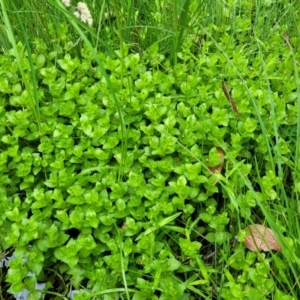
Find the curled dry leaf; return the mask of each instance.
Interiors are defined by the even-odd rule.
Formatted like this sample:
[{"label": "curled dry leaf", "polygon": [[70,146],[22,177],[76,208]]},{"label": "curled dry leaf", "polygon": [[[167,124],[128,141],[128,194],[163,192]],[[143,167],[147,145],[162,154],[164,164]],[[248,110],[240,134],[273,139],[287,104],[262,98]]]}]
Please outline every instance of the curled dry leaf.
[{"label": "curled dry leaf", "polygon": [[229,92],[226,86],[224,81],[222,81],[222,88],[225,95],[228,100],[232,106],[233,109],[236,113],[238,117],[238,119],[240,119],[240,115],[237,107],[235,102]]},{"label": "curled dry leaf", "polygon": [[221,161],[220,164],[214,167],[209,167],[210,170],[213,174],[220,173],[222,170],[224,162],[224,153],[222,149],[218,147],[216,148],[220,156]]},{"label": "curled dry leaf", "polygon": [[283,36],[287,43],[290,44],[290,38],[287,32],[285,32]]},{"label": "curled dry leaf", "polygon": [[251,251],[257,252],[261,250],[266,252],[271,250],[280,251],[281,251],[281,248],[278,243],[275,236],[273,231],[271,229],[259,224],[255,224],[248,226],[245,230],[249,232],[249,234],[246,239],[245,244],[246,248],[250,250]]}]

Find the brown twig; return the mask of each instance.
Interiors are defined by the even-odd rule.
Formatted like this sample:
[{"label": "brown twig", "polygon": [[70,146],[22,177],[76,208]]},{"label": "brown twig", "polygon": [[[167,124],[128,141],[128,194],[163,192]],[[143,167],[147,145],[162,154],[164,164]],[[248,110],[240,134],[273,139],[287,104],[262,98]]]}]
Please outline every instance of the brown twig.
[{"label": "brown twig", "polygon": [[290,45],[290,38],[287,32],[285,32],[283,36],[288,45]]},{"label": "brown twig", "polygon": [[217,249],[211,253],[206,255],[206,256],[203,257],[203,261],[207,261],[208,260],[212,257],[216,255],[220,250],[221,249]]},{"label": "brown twig", "polygon": [[236,113],[238,117],[239,121],[240,119],[240,115],[235,102],[231,96],[226,86],[224,81],[222,81],[222,89],[226,97],[230,103],[233,109]]},{"label": "brown twig", "polygon": [[10,253],[14,251],[14,248],[9,249],[6,253],[1,253],[0,260],[1,260],[7,257]]}]

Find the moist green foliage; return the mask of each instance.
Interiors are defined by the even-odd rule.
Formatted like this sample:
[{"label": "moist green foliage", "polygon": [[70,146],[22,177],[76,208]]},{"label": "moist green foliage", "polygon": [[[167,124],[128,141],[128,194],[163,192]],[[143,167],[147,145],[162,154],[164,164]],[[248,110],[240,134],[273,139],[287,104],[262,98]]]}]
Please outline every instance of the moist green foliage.
[{"label": "moist green foliage", "polygon": [[[243,229],[248,223],[264,221],[261,205],[274,209],[281,198],[288,200],[290,206],[273,218],[294,251],[297,247],[286,230],[285,215],[297,208],[296,196],[299,191],[298,170],[292,161],[296,150],[296,125],[298,121],[297,88],[291,51],[279,32],[266,44],[255,40],[257,51],[245,51],[242,33],[249,29],[242,19],[237,19],[235,26],[242,28],[238,44],[225,30],[217,46],[210,37],[214,27],[188,35],[177,57],[177,63],[162,54],[156,42],[140,55],[123,44],[124,60],[120,59],[120,50],[109,56],[98,53],[118,100],[126,127],[126,139],[122,138],[121,119],[112,96],[112,92],[89,50],[83,47],[79,56],[72,53],[67,43],[62,43],[60,51],[49,52],[45,43],[37,41],[32,57],[37,84],[40,124],[36,120],[32,98],[34,85],[25,88],[13,50],[0,56],[0,150],[0,201],[1,247],[3,252],[14,249],[15,259],[11,261],[5,281],[10,285],[9,293],[16,293],[26,288],[36,296],[35,282],[47,282],[45,293],[54,291],[62,294],[67,290],[63,282],[70,282],[77,289],[82,289],[75,299],[88,299],[98,295],[99,299],[124,299],[124,293],[133,300],[154,299],[236,299],[291,299],[285,261],[288,252],[271,255],[246,252],[243,243],[245,236]],[[18,49],[24,74],[30,79],[30,66],[24,46],[19,42]],[[221,160],[218,148],[224,152],[225,162],[221,174],[213,174],[209,169],[219,165]],[[238,115],[222,90],[223,80],[238,109]],[[291,255],[291,264],[298,271],[296,258]],[[200,44],[195,44],[195,34],[202,37]],[[297,44],[293,44],[295,55],[298,51]],[[239,240],[235,246],[234,240],[236,235]],[[125,157],[123,149],[124,144],[127,150]],[[30,271],[34,276],[27,276]]]}]

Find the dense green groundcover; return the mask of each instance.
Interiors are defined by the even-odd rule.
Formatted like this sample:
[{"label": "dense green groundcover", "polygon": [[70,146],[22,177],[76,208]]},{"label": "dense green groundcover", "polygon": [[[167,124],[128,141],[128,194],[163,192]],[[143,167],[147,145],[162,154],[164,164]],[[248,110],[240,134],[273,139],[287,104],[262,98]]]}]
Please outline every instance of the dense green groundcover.
[{"label": "dense green groundcover", "polygon": [[[184,299],[265,299],[272,294],[277,299],[292,299],[286,286],[285,271],[281,253],[268,254],[248,252],[243,243],[245,237],[242,229],[252,222],[260,223],[262,213],[256,201],[275,205],[282,192],[277,186],[284,181],[287,199],[295,192],[289,167],[291,158],[295,151],[295,136],[297,120],[296,85],[291,51],[279,32],[270,43],[265,45],[253,39],[252,51],[247,51],[247,45],[235,43],[225,31],[217,45],[207,34],[199,33],[201,40],[196,43],[195,34],[187,38],[175,66],[161,53],[157,43],[143,53],[134,53],[129,45],[124,45],[125,57],[123,62],[120,50],[113,55],[98,54],[113,87],[112,91],[90,52],[83,46],[81,54],[75,54],[67,44],[55,52],[49,52],[43,42],[37,40],[33,63],[38,89],[34,91],[34,85],[25,88],[13,50],[0,56],[0,175],[1,247],[3,253],[15,253],[6,277],[10,293],[16,293],[26,288],[34,293],[36,282],[46,282],[47,292],[62,294],[71,286],[81,291],[75,299],[90,299],[91,295],[104,294],[98,299]],[[32,81],[30,63],[23,45],[18,44],[24,75]],[[225,160],[221,175],[215,175],[209,170],[221,163],[220,148],[224,152]],[[235,103],[238,111],[234,109],[222,90],[223,80]],[[273,163],[280,160],[284,170],[285,178],[280,178]],[[253,190],[248,189],[247,182],[252,184]],[[30,271],[36,276],[27,277]],[[283,220],[278,216],[278,225]]]}]

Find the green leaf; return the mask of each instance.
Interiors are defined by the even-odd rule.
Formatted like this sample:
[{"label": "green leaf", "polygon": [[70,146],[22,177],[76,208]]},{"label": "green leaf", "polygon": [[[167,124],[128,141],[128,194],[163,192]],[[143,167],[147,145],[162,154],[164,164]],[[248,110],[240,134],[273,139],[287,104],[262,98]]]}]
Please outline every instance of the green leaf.
[{"label": "green leaf", "polygon": [[174,220],[180,215],[181,215],[181,212],[180,212],[173,215],[166,218],[165,218],[159,222],[154,226],[149,228],[144,232],[136,238],[136,241],[140,239],[144,236],[152,233],[156,230],[163,227],[164,226],[170,223]]},{"label": "green leaf", "polygon": [[71,58],[70,54],[66,54],[63,59],[61,59],[57,60],[57,61],[61,68],[67,72],[68,73],[73,73],[75,70],[80,64],[80,62],[78,58],[77,57],[74,59]]},{"label": "green leaf", "polygon": [[166,107],[158,107],[158,106],[154,104],[150,106],[149,107],[145,114],[151,121],[156,121],[160,118],[166,113],[167,109]]},{"label": "green leaf", "polygon": [[41,69],[44,65],[45,64],[46,58],[44,54],[39,54],[37,57],[36,55],[35,62],[37,69]]},{"label": "green leaf", "polygon": [[294,300],[294,297],[290,296],[292,295],[286,294],[282,292],[277,288],[276,287],[274,300]]},{"label": "green leaf", "polygon": [[38,145],[38,149],[40,152],[47,153],[51,153],[53,151],[54,147],[52,144],[52,142],[50,138],[48,137],[42,137],[41,140],[41,142],[39,146]]},{"label": "green leaf", "polygon": [[155,299],[155,298],[150,296],[152,295],[150,288],[147,292],[147,290],[143,292],[135,292],[133,296],[132,300],[146,300]]},{"label": "green leaf", "polygon": [[59,106],[59,114],[63,116],[71,116],[75,108],[75,103],[72,101],[67,101],[65,102],[61,102]]},{"label": "green leaf", "polygon": [[164,270],[167,271],[174,271],[178,269],[181,265],[181,262],[175,259],[175,258],[171,258],[167,260],[164,264]]},{"label": "green leaf", "polygon": [[143,174],[138,174],[131,171],[129,173],[128,185],[132,187],[137,187],[141,186],[144,182]]},{"label": "green leaf", "polygon": [[186,170],[184,173],[185,176],[190,180],[194,180],[198,178],[201,170],[201,163],[199,162],[195,164],[185,164],[184,166]]},{"label": "green leaf", "polygon": [[112,192],[110,195],[110,199],[117,199],[123,197],[127,191],[128,187],[126,183],[115,183],[111,186]]},{"label": "green leaf", "polygon": [[187,239],[179,238],[179,244],[182,251],[184,255],[191,257],[195,255],[200,249],[201,245],[202,244],[196,241],[193,242]]},{"label": "green leaf", "polygon": [[220,154],[218,151],[216,147],[213,147],[209,152],[208,162],[208,166],[211,167],[215,167],[219,165],[222,161],[222,157],[221,159]]},{"label": "green leaf", "polygon": [[19,216],[19,209],[16,207],[14,207],[13,210],[5,212],[5,214],[9,220],[17,222],[17,221],[21,220],[22,216],[21,217],[20,219]]},{"label": "green leaf", "polygon": [[11,92],[11,88],[7,79],[5,78],[1,78],[0,81],[0,92],[5,93],[9,93]]},{"label": "green leaf", "polygon": [[119,144],[120,140],[119,136],[116,134],[112,134],[110,135],[109,135],[106,141],[103,146],[103,149],[112,149],[114,148]]},{"label": "green leaf", "polygon": [[44,77],[43,82],[43,83],[48,84],[55,82],[57,76],[58,70],[55,66],[50,66],[52,67],[44,68],[40,69],[40,74]]},{"label": "green leaf", "polygon": [[84,194],[84,189],[82,189],[82,187],[78,185],[74,185],[67,190],[70,195],[73,196],[80,196]]},{"label": "green leaf", "polygon": [[[18,153],[19,146],[17,145],[9,147],[8,147],[6,152],[8,156],[12,157],[16,157]],[[25,174],[27,173],[28,175],[28,167],[25,166],[24,170]],[[20,170],[21,174],[23,171],[23,170],[21,167]]]},{"label": "green leaf", "polygon": [[123,250],[125,256],[128,256],[131,252],[132,254],[133,248],[133,244],[132,239],[128,237],[128,239],[127,237],[124,243]]},{"label": "green leaf", "polygon": [[119,211],[124,211],[126,208],[126,204],[124,200],[120,198],[116,201],[116,206]]},{"label": "green leaf", "polygon": [[[70,212],[69,217],[67,223],[69,223],[70,222],[74,228],[80,228],[84,227],[85,223],[84,219],[85,217],[85,215],[81,207],[80,206],[76,206],[75,209],[74,209]],[[61,217],[65,217],[67,215],[63,214],[62,213]],[[75,203],[73,204],[78,204],[76,203]],[[79,204],[81,204],[80,202]]]},{"label": "green leaf", "polygon": [[190,187],[186,186],[187,182],[185,176],[180,176],[177,180],[177,182],[169,182],[169,185],[172,191],[176,193],[181,199],[186,199],[189,194],[191,190]]},{"label": "green leaf", "polygon": [[[63,96],[63,100],[68,102],[69,100],[78,98],[79,97],[79,93],[81,88],[81,83],[77,82],[73,84],[66,84],[67,92],[65,92]],[[72,108],[74,106],[75,104],[72,104]]]},{"label": "green leaf", "polygon": [[68,196],[66,200],[68,202],[72,204],[79,205],[84,203],[84,198],[81,196]]},{"label": "green leaf", "polygon": [[227,109],[225,109],[213,108],[213,112],[211,117],[212,119],[217,125],[228,126],[229,118],[229,114]]},{"label": "green leaf", "polygon": [[109,226],[113,224],[114,222],[113,218],[111,216],[107,215],[108,216],[100,216],[100,220],[104,225]]},{"label": "green leaf", "polygon": [[151,248],[153,245],[154,239],[155,239],[153,234],[149,234],[147,235],[143,235],[140,239],[137,244],[137,247],[141,249],[151,249]]}]

